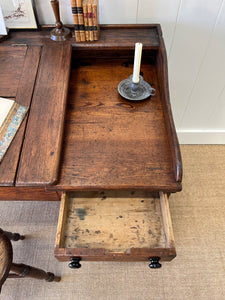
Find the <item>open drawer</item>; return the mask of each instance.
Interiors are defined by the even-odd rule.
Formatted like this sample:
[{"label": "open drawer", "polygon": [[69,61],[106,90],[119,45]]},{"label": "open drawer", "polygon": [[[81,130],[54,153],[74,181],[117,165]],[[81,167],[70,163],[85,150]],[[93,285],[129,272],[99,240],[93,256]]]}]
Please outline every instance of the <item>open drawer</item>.
[{"label": "open drawer", "polygon": [[58,224],[56,244],[54,252],[56,258],[60,261],[68,261],[72,259],[77,259],[93,261],[113,260],[118,261],[145,261],[152,259],[152,267],[159,267],[158,259],[169,261],[176,256],[175,248],[167,195],[162,192],[156,193],[153,197],[150,192],[144,191],[100,191],[98,192],[71,192],[63,193],[62,197]]}]

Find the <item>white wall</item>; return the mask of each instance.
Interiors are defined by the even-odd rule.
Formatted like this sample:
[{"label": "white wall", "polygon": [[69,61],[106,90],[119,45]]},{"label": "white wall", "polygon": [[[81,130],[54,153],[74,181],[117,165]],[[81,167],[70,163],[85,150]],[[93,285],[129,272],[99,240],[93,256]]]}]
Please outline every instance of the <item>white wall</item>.
[{"label": "white wall", "polygon": [[[171,100],[175,122],[179,137],[180,143],[218,143],[225,144],[225,0],[112,0],[99,0],[99,16],[101,24],[144,23],[161,23],[167,50],[169,70],[170,92]],[[36,0],[36,4],[39,17],[40,24],[54,24],[54,17],[50,5],[50,1],[44,0]],[[72,24],[72,16],[70,6],[70,0],[59,0],[60,4],[62,21],[68,24]]]}]

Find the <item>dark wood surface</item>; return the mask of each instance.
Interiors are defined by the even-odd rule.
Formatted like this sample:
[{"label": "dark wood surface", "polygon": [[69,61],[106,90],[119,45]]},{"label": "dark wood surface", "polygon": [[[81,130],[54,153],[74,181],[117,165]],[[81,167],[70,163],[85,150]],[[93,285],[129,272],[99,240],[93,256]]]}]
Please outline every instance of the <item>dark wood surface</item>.
[{"label": "dark wood surface", "polygon": [[[113,48],[115,49],[129,49],[130,47],[134,47],[134,43],[138,41],[143,43],[148,50],[153,49],[158,49],[159,45],[159,35],[160,27],[154,24],[146,25],[100,25],[100,38],[98,41],[90,42],[81,42],[77,43],[74,37],[67,42],[77,49],[100,49],[104,48],[109,49]],[[2,44],[11,45],[18,45],[22,44],[29,45],[42,45],[48,43],[54,45],[55,41],[50,41],[50,30],[53,28],[46,28],[46,30],[39,31],[33,32],[26,31],[20,32],[10,32],[9,39],[2,42]]]},{"label": "dark wood surface", "polygon": [[54,184],[57,180],[58,176],[58,167],[60,159],[65,113],[66,108],[68,84],[70,71],[71,51],[71,45],[67,44],[62,44],[54,45],[50,44],[43,47],[42,55],[31,107],[27,126],[26,133],[20,160],[16,183],[17,186],[29,186]]},{"label": "dark wood surface", "polygon": [[172,111],[170,103],[169,91],[168,76],[168,67],[166,51],[162,34],[159,33],[160,45],[156,59],[156,66],[158,77],[158,81],[160,89],[160,96],[162,100],[164,114],[164,118],[166,127],[167,137],[169,142],[172,159],[173,169],[176,181],[181,183],[183,170],[182,169],[182,162],[179,143],[178,140],[174,123],[173,118]]},{"label": "dark wood surface", "polygon": [[[26,54],[23,65],[20,69],[16,63],[13,68],[21,70],[21,75],[16,93],[16,97],[15,100],[21,105],[23,105],[29,108],[31,104],[32,96],[36,78],[41,50],[41,46],[30,46],[26,47]],[[29,110],[27,115],[24,119],[17,133],[3,159],[0,165],[0,186],[13,186],[14,184],[21,151],[20,150],[22,146],[23,140],[25,133],[27,120],[29,115]],[[5,52],[6,61],[8,60],[8,56],[15,55],[16,57],[17,51],[17,47],[12,47],[12,49],[5,47],[11,49]],[[5,86],[10,84],[11,81],[8,82],[8,78],[7,76],[1,80],[5,82]],[[4,46],[2,48],[0,47],[1,50]]]},{"label": "dark wood surface", "polygon": [[60,201],[61,192],[55,191],[46,191],[44,187],[25,187],[27,188],[22,187],[18,187],[12,186],[14,187],[1,187],[0,190],[0,201],[8,200],[12,200],[12,201],[16,200],[29,201]]},{"label": "dark wood surface", "polygon": [[74,249],[66,248],[54,248],[54,254],[57,259],[62,262],[65,261],[69,261],[73,257],[81,257],[83,261],[144,261],[148,262],[150,257],[160,257],[161,261],[171,261],[176,255],[176,251],[174,247],[174,249],[162,248],[153,248],[149,249],[145,248],[139,248],[131,249],[129,254],[119,253],[114,254],[110,252],[105,251],[105,249],[101,248],[97,249],[81,248],[72,248]]},{"label": "dark wood surface", "polygon": [[[3,47],[20,48],[28,48],[27,56],[31,50],[41,53],[38,57],[32,74],[26,75],[30,78],[27,98],[31,98],[30,113],[14,143],[19,149],[19,163],[15,164],[14,179],[7,170],[7,163],[0,165],[0,173],[9,178],[0,184],[16,185],[14,186],[1,186],[0,191],[0,200],[59,200],[61,191],[114,190],[134,190],[139,189],[157,192],[162,191],[160,194],[162,221],[164,243],[155,247],[151,245],[147,248],[140,245],[131,248],[129,253],[113,252],[100,248],[73,248],[62,247],[60,233],[65,225],[65,216],[61,210],[61,228],[57,235],[55,254],[59,260],[67,260],[72,257],[81,256],[85,260],[146,260],[157,255],[164,260],[170,260],[176,256],[168,205],[165,193],[181,191],[182,167],[180,153],[170,105],[168,83],[166,53],[159,25],[114,25],[101,27],[100,41],[85,43],[76,43],[73,37],[69,42],[59,43],[50,40],[49,29],[38,32],[12,32],[10,38],[2,43]],[[149,100],[138,102],[129,102],[120,97],[117,91],[118,83],[133,73],[134,42],[142,42],[144,46],[141,70],[144,79],[156,89],[157,94]],[[20,96],[18,76],[24,82],[22,74],[15,71],[13,79],[17,87],[12,97]],[[34,90],[31,82],[37,73]],[[74,56],[71,61],[71,49]],[[23,266],[14,266],[20,270]],[[91,203],[91,198],[86,200]]]},{"label": "dark wood surface", "polygon": [[1,68],[0,77],[0,97],[2,97],[15,98],[16,96],[17,90],[22,72],[23,72],[23,67],[24,61],[26,56],[27,46],[20,46],[16,47],[8,46],[3,46],[5,47],[0,47],[0,64]]},{"label": "dark wood surface", "polygon": [[[59,282],[61,278],[57,276],[50,272],[45,272],[44,270],[27,265],[23,264],[19,264],[12,262],[13,256],[13,250],[11,240],[16,241],[21,240],[19,239],[24,239],[24,236],[19,236],[21,235],[17,233],[5,232],[0,227],[0,293],[3,284],[7,278],[17,278],[26,277],[38,279],[43,279],[49,282],[54,281]],[[8,273],[11,271],[12,273]]]},{"label": "dark wood surface", "polygon": [[157,91],[157,95],[148,100],[139,102],[132,102],[124,100],[118,93],[117,88],[119,82],[132,74],[133,59],[112,59],[80,60],[77,52],[77,59],[71,74],[66,122],[64,145],[58,187],[64,189],[78,189],[82,190],[91,189],[95,190],[102,189],[134,189],[139,188],[157,190],[178,190],[180,185],[176,181],[173,171],[171,154],[164,116],[159,85],[155,65],[151,65],[148,59],[142,59],[141,71],[145,80],[151,84]]},{"label": "dark wood surface", "polygon": [[[181,190],[181,179],[182,173],[180,153],[170,106],[165,49],[161,35],[160,25],[113,25],[111,26],[101,26],[101,34],[99,42],[76,43],[74,38],[67,42],[59,43],[50,40],[50,33],[49,29],[38,32],[11,32],[9,39],[1,43],[0,49],[4,47],[21,51],[30,45],[33,50],[42,47],[41,58],[38,67],[38,73],[27,123],[25,121],[21,128],[26,127],[26,135],[18,132],[14,142],[21,150],[20,160],[16,173],[7,168],[6,162],[0,165],[0,174],[6,174],[0,185],[13,185],[14,180],[10,173],[16,175],[16,185],[28,191],[28,198],[32,198],[30,187],[59,190],[98,189],[130,189],[141,188],[174,192]],[[117,92],[117,86],[119,82],[129,76],[132,72],[134,45],[136,41],[143,42],[143,62],[141,70],[146,81],[150,82],[157,90],[157,95],[150,100],[139,103],[130,103],[122,99]],[[68,85],[70,89],[69,93],[63,147],[61,154]],[[69,82],[71,51],[72,45],[73,55],[71,80]],[[14,75],[14,81],[18,83],[18,70]],[[10,151],[14,153],[12,144],[11,149],[4,159],[10,156]],[[14,192],[13,198],[19,197],[19,192]],[[4,190],[0,199],[6,195]]]}]

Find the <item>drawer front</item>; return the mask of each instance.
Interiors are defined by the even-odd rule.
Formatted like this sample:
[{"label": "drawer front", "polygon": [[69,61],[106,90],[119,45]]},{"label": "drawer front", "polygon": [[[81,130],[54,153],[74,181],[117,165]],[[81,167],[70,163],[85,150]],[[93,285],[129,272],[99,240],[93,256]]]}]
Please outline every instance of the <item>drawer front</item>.
[{"label": "drawer front", "polygon": [[63,261],[67,261],[74,257],[78,257],[84,260],[94,260],[143,261],[155,256],[159,257],[163,260],[172,260],[176,255],[167,195],[161,192],[153,197],[150,192],[140,191],[133,192],[119,191],[103,191],[101,192],[77,192],[63,193],[61,203],[55,249],[55,255],[58,260]]},{"label": "drawer front", "polygon": [[28,201],[60,201],[60,192],[52,191],[46,191],[44,187],[43,188],[37,187],[0,187],[0,201],[3,200],[3,201],[7,200],[7,201],[11,200],[13,201],[17,200]]}]

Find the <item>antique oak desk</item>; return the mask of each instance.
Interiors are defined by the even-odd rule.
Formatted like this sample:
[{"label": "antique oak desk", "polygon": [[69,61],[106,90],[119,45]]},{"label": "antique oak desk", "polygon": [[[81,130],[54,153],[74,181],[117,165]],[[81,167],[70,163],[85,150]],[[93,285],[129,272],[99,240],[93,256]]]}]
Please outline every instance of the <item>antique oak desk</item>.
[{"label": "antique oak desk", "polygon": [[[29,106],[29,112],[0,166],[0,200],[61,200],[55,255],[60,260],[72,260],[70,267],[79,267],[79,260],[151,260],[150,267],[159,267],[158,259],[171,260],[176,255],[167,196],[181,190],[182,168],[179,146],[173,121],[169,98],[166,54],[160,25],[116,25],[114,26],[102,26],[100,40],[96,42],[76,43],[73,38],[67,42],[55,42],[50,40],[48,29],[37,32],[12,32],[10,38],[0,44],[0,97],[14,98],[20,104]],[[157,91],[156,96],[141,102],[130,102],[123,99],[117,92],[118,83],[132,74],[135,41],[143,43],[141,72],[144,77]]]}]

